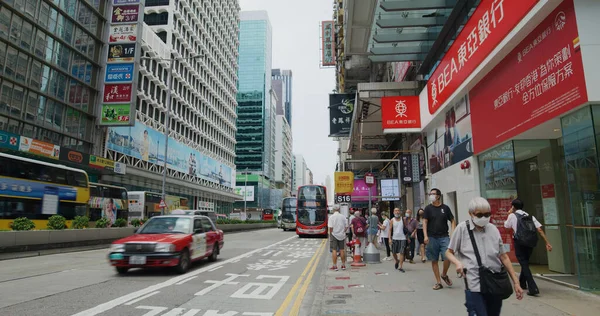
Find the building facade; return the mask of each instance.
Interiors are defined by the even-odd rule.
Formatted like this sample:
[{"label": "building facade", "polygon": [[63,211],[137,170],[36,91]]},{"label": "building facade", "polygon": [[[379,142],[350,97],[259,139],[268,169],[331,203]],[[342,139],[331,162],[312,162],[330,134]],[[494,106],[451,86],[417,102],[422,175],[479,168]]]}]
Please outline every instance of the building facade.
[{"label": "building facade", "polygon": [[284,115],[277,115],[276,141],[275,166],[275,179],[276,187],[283,190],[283,195],[287,197],[291,195],[292,187],[292,136],[291,129],[288,124]]},{"label": "building facade", "polygon": [[294,180],[293,190],[296,191],[298,187],[307,184],[307,172],[308,168],[306,162],[304,158],[301,154],[294,154],[294,160],[293,182]]},{"label": "building facade", "polygon": [[[237,196],[233,191],[235,185],[236,105],[237,82],[239,6],[238,1],[163,1],[146,1],[143,35],[139,42],[144,58],[141,62],[139,75],[135,125],[131,127],[109,127],[106,139],[107,157],[128,164],[128,176],[108,177],[104,180],[112,183],[124,185],[131,190],[161,192],[160,175],[163,169],[166,122],[165,111],[170,110],[168,160],[166,194],[188,197],[192,208],[202,203],[210,203],[218,213],[229,213]],[[166,109],[170,58],[174,59],[171,95],[171,109]]]},{"label": "building facade", "polygon": [[291,70],[273,69],[272,72],[272,79],[273,89],[277,94],[279,99],[276,106],[277,114],[280,115],[284,115],[291,128],[292,124],[292,84],[293,78]]}]

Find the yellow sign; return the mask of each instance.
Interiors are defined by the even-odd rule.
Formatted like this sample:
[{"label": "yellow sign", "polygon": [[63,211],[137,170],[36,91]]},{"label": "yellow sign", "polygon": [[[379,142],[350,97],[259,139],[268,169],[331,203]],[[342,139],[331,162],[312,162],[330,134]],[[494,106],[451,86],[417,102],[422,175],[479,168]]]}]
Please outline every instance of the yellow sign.
[{"label": "yellow sign", "polygon": [[335,193],[339,194],[340,193],[352,193],[354,189],[354,176],[353,172],[335,172]]}]

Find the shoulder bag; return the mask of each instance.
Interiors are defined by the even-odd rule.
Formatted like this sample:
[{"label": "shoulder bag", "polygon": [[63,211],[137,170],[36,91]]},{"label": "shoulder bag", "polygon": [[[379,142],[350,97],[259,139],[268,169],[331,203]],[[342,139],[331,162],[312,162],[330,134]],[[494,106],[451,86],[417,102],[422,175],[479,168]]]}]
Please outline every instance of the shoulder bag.
[{"label": "shoulder bag", "polygon": [[508,298],[512,295],[513,291],[512,285],[508,273],[503,265],[500,272],[495,272],[487,267],[483,266],[474,236],[473,232],[470,228],[470,224],[468,220],[466,224],[469,235],[476,257],[479,268],[480,284],[480,293],[485,294],[492,295],[500,298],[504,300]]}]

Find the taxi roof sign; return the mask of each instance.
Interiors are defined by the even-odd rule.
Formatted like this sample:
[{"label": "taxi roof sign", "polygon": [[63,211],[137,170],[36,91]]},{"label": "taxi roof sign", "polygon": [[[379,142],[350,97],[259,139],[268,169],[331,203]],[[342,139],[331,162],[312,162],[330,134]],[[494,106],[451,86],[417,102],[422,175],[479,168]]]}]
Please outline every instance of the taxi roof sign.
[{"label": "taxi roof sign", "polygon": [[187,215],[187,212],[184,210],[176,209],[178,210],[174,210],[170,213],[173,215]]}]

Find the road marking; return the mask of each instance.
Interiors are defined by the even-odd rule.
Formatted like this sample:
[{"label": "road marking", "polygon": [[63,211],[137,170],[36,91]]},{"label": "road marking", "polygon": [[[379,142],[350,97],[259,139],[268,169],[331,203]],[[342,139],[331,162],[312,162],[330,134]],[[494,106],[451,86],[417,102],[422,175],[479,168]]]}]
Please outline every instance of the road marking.
[{"label": "road marking", "polygon": [[248,253],[220,262],[218,262],[207,267],[192,271],[180,276],[168,280],[161,283],[150,286],[146,288],[112,300],[73,315],[74,316],[94,316],[105,312],[134,299],[147,294],[172,285],[189,278],[200,274],[209,270],[232,262],[238,258],[246,257],[249,254],[253,254],[286,242],[290,240],[298,238],[296,235],[265,247],[256,249]]},{"label": "road marking", "polygon": [[158,294],[161,291],[157,291],[150,293],[137,298],[133,300],[126,303],[124,304],[127,305],[131,305],[145,299],[154,295]]},{"label": "road marking", "polygon": [[208,272],[212,272],[217,270],[221,268],[222,268],[222,266],[218,266],[218,267],[208,270]]},{"label": "road marking", "polygon": [[135,308],[137,309],[141,309],[150,310],[149,312],[143,315],[144,316],[155,316],[168,309],[167,307],[163,307],[147,306],[139,306]]},{"label": "road marking", "polygon": [[175,284],[177,285],[181,285],[187,282],[192,280],[193,279],[197,278],[199,276],[194,276],[189,278],[188,278],[177,283]]},{"label": "road marking", "polygon": [[[245,285],[237,291],[233,295],[229,296],[233,298],[257,299],[272,299],[277,292],[282,288],[290,277],[288,276],[278,276],[264,275],[260,275],[255,279],[259,280],[264,279],[280,279],[275,283],[264,283],[250,282]],[[256,288],[250,292],[248,291],[255,287]],[[263,294],[263,292],[268,289],[270,290]]]},{"label": "road marking", "polygon": [[287,308],[291,302],[304,277],[306,276],[312,265],[323,249],[324,249],[325,241],[322,242],[318,249],[315,253],[298,279],[290,291],[277,311],[276,310],[275,316],[283,316]]},{"label": "road marking", "polygon": [[317,258],[312,267],[310,272],[308,276],[305,280],[303,285],[299,292],[295,302],[290,311],[290,316],[298,316],[299,312],[302,301],[307,291],[308,287],[311,282],[314,275],[319,262],[321,258],[324,247],[322,247],[316,254]]},{"label": "road marking", "polygon": [[195,294],[196,296],[200,296],[204,295],[217,288],[223,285],[236,285],[240,282],[230,282],[232,281],[239,277],[248,277],[251,275],[243,275],[227,273],[225,274],[229,277],[224,280],[220,281],[210,280],[204,281],[204,283],[212,283],[212,285],[200,291]]}]

